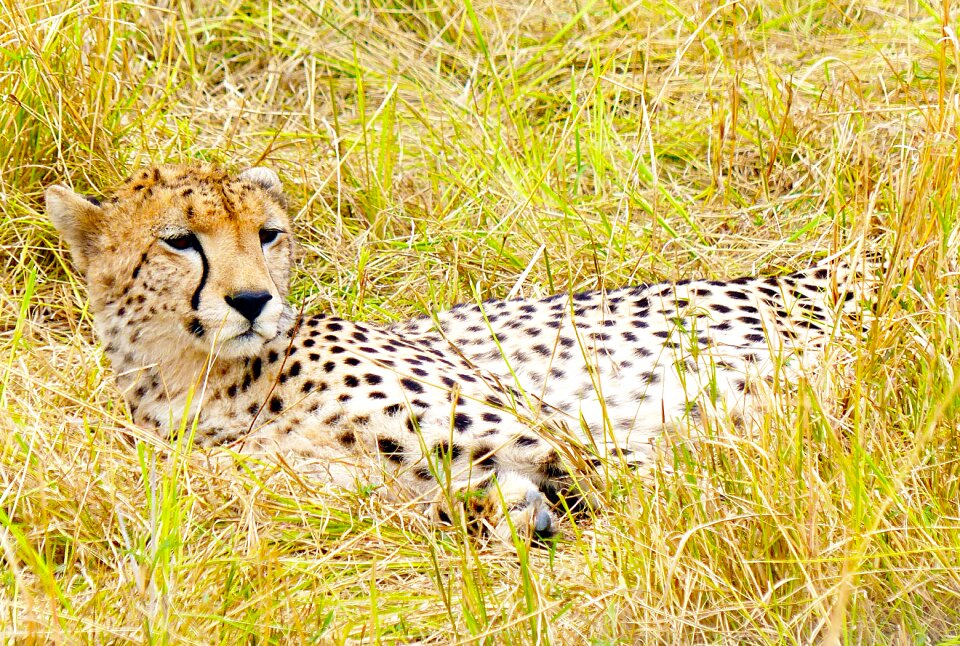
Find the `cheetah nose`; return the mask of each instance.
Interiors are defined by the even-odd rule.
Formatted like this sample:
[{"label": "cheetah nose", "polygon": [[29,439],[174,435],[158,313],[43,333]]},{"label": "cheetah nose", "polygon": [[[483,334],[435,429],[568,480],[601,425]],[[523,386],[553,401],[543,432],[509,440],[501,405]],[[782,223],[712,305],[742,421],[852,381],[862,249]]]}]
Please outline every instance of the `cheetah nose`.
[{"label": "cheetah nose", "polygon": [[266,303],[272,299],[272,295],[266,291],[244,291],[231,295],[225,296],[225,302],[240,313],[251,322],[255,320],[262,311]]}]

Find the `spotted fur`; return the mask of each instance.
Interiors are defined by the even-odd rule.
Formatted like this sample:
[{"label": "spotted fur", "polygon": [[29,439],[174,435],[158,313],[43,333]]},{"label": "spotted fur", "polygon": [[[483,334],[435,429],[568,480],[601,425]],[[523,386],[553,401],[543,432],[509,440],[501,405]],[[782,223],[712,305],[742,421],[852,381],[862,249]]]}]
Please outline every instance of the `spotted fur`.
[{"label": "spotted fur", "polygon": [[[347,487],[382,482],[392,494],[421,502],[437,519],[452,520],[462,510],[469,525],[509,538],[513,526],[523,535],[548,536],[555,532],[556,521],[546,499],[568,482],[569,463],[584,468],[610,458],[638,465],[649,464],[663,431],[716,414],[744,416],[756,409],[755,390],[786,371],[795,370],[837,330],[840,315],[859,298],[860,273],[828,262],[789,276],[645,285],[604,292],[562,294],[539,300],[492,301],[460,305],[436,315],[385,327],[320,315],[297,317],[286,299],[293,243],[279,180],[269,169],[250,169],[235,178],[212,166],[164,166],[138,172],[101,204],[55,185],[47,191],[47,210],[86,277],[98,330],[136,422],[171,440],[197,420],[196,443],[261,454],[279,454],[305,473]],[[563,460],[558,448],[572,446],[578,451]]]}]

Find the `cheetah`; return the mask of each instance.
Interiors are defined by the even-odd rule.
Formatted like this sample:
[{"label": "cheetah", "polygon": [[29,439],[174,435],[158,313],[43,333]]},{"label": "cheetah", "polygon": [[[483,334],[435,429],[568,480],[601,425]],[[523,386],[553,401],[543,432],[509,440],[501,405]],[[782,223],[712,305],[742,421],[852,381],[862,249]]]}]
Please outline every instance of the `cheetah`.
[{"label": "cheetah", "polygon": [[46,213],[67,243],[76,267],[85,277],[96,328],[135,423],[171,441],[186,436],[198,445],[261,455],[279,455],[299,471],[341,487],[380,485],[392,495],[418,502],[435,520],[449,522],[454,517],[509,541],[518,536],[540,541],[557,533],[556,495],[569,485],[571,473],[614,459],[635,466],[652,465],[663,434],[681,424],[697,424],[704,415],[721,413],[741,418],[756,408],[754,390],[829,340],[842,316],[857,299],[860,273],[828,262],[788,276],[684,281],[553,296],[538,300],[500,300],[461,304],[435,315],[382,326],[318,314],[300,314],[287,300],[294,241],[280,179],[271,169],[252,168],[233,176],[212,165],[166,165],[139,171],[101,202],[56,185],[46,191]]}]

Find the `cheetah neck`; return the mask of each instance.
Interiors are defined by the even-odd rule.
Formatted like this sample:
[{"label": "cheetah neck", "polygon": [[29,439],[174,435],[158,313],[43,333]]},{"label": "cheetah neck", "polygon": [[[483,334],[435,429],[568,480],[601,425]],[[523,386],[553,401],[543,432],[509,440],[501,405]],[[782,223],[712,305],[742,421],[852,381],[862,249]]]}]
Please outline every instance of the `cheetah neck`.
[{"label": "cheetah neck", "polygon": [[[215,352],[202,352],[188,345],[171,342],[147,346],[138,342],[140,337],[136,331],[101,335],[105,342],[105,351],[117,376],[117,381],[135,422],[166,435],[169,430],[179,428],[184,418],[192,418],[203,409],[204,417],[238,407],[242,402],[263,401],[278,376],[283,357],[299,325],[291,314],[284,317],[278,336],[264,344],[255,355],[237,358],[223,358]],[[115,327],[107,332],[118,332]]]}]

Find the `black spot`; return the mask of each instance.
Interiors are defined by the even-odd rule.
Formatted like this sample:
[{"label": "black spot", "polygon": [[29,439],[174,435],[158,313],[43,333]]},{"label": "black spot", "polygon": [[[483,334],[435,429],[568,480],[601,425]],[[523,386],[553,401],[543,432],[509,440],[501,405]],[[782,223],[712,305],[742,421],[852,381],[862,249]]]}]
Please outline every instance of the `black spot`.
[{"label": "black spot", "polygon": [[403,407],[399,404],[393,404],[386,406],[383,410],[384,413],[389,416],[393,416],[397,414],[401,411]]},{"label": "black spot", "polygon": [[748,334],[744,336],[745,340],[752,342],[757,342],[757,343],[765,341],[765,336],[758,334]]},{"label": "black spot", "polygon": [[252,379],[257,380],[261,376],[262,368],[262,359],[258,357],[252,362],[251,371]]},{"label": "black spot", "polygon": [[424,390],[423,386],[415,380],[408,378],[401,378],[401,382],[402,386],[411,392],[416,393],[422,393]]},{"label": "black spot", "polygon": [[268,354],[268,362],[271,363],[275,363],[278,359],[279,357],[277,352],[273,350],[271,350]]},{"label": "black spot", "polygon": [[202,338],[205,334],[205,329],[203,325],[198,318],[193,318],[189,321],[188,328],[189,332],[198,338]]},{"label": "black spot", "polygon": [[330,349],[331,354],[339,354],[345,352],[345,349],[339,346],[332,346]]},{"label": "black spot", "polygon": [[342,325],[336,321],[332,321],[327,324],[327,329],[331,331],[338,331],[342,330]]},{"label": "black spot", "polygon": [[347,446],[353,446],[356,442],[356,437],[353,431],[345,431],[339,435],[337,439],[342,445]]},{"label": "black spot", "polygon": [[345,365],[352,366],[354,367],[359,365],[360,364],[360,360],[358,358],[354,357],[349,357],[344,360]]},{"label": "black spot", "polygon": [[453,418],[453,424],[457,431],[464,432],[472,426],[473,422],[472,418],[466,414],[461,412],[455,414]]},{"label": "black spot", "polygon": [[308,353],[308,358],[311,362],[315,362],[319,360],[320,356],[318,353],[310,353],[309,355]]},{"label": "black spot", "polygon": [[386,399],[387,395],[380,391],[371,391],[368,396],[370,399],[379,400]]},{"label": "black spot", "polygon": [[726,292],[726,296],[734,300],[748,300],[748,295],[741,291],[737,290],[731,290]]},{"label": "black spot", "polygon": [[315,341],[315,340],[311,338],[308,338],[303,341],[303,346],[309,348],[314,346],[316,342]]},{"label": "black spot", "polygon": [[236,384],[232,384],[234,385],[229,386],[227,390],[227,394],[229,398],[233,398],[236,397],[238,388]]},{"label": "black spot", "polygon": [[328,361],[324,363],[323,367],[325,371],[325,372],[329,373],[333,371],[336,367],[336,363],[332,361]]},{"label": "black spot", "polygon": [[337,399],[340,403],[345,403],[351,400],[352,396],[348,394],[345,393],[338,396]]},{"label": "black spot", "polygon": [[738,320],[743,323],[750,326],[760,326],[761,322],[758,318],[745,316],[746,317],[740,317]]},{"label": "black spot", "polygon": [[344,377],[344,383],[347,387],[354,388],[358,386],[359,382],[358,378],[352,375],[348,375]]},{"label": "black spot", "polygon": [[732,310],[730,307],[717,303],[710,305],[711,309],[722,314],[728,313]]},{"label": "black spot", "polygon": [[525,436],[520,436],[516,438],[515,443],[519,446],[527,447],[532,446],[539,444],[539,439]]},{"label": "black spot", "polygon": [[452,462],[456,461],[461,456],[462,452],[461,447],[455,444],[451,447],[446,441],[439,441],[435,447],[434,450],[440,460],[448,459]]},{"label": "black spot", "polygon": [[661,377],[656,372],[649,371],[642,373],[641,378],[643,379],[644,383],[650,385],[659,383]]},{"label": "black spot", "polygon": [[312,391],[315,385],[313,381],[308,380],[302,385],[301,389],[303,393],[308,393]]},{"label": "black spot", "polygon": [[269,405],[269,410],[273,413],[278,413],[282,411],[283,407],[283,401],[279,396],[275,396],[270,399]]},{"label": "black spot", "polygon": [[490,447],[484,446],[476,446],[471,453],[471,459],[477,467],[492,469],[496,468],[497,462],[496,457],[491,451]]},{"label": "black spot", "polygon": [[503,420],[498,414],[490,412],[485,412],[480,416],[484,421],[492,423],[499,423]]},{"label": "black spot", "polygon": [[369,421],[369,416],[365,415],[355,415],[351,421],[354,424],[360,426],[366,425]]},{"label": "black spot", "polygon": [[416,415],[411,415],[405,420],[405,425],[408,431],[415,434],[419,426],[418,421]]},{"label": "black spot", "polygon": [[384,457],[391,461],[399,464],[404,461],[403,449],[400,444],[388,438],[378,438],[377,442],[378,450]]},{"label": "black spot", "polygon": [[820,326],[816,322],[803,319],[800,319],[793,322],[799,327],[803,327],[809,329],[820,329]]},{"label": "black spot", "polygon": [[375,374],[369,373],[363,376],[365,381],[369,385],[376,385],[382,383],[382,377]]}]

